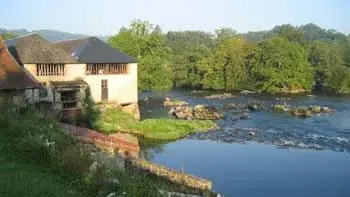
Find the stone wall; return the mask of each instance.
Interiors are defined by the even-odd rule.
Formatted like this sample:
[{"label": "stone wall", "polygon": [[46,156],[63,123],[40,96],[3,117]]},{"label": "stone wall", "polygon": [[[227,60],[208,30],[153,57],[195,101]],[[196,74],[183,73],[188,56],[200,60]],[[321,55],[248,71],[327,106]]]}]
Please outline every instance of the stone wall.
[{"label": "stone wall", "polygon": [[173,170],[160,165],[155,164],[141,159],[133,159],[135,160],[131,160],[131,164],[138,168],[149,172],[153,174],[158,176],[163,177],[175,183],[181,184],[191,188],[203,190],[211,190],[212,188],[212,182],[208,180],[204,179],[198,177]]}]

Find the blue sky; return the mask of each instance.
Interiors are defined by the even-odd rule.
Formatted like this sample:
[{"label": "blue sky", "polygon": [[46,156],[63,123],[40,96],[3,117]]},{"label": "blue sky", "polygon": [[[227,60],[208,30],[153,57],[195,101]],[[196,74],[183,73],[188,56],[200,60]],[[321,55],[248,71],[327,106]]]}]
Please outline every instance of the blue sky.
[{"label": "blue sky", "polygon": [[29,30],[40,29],[51,29],[76,33],[95,35],[108,35],[117,33],[120,27],[128,25],[130,21],[136,18],[149,21],[155,24],[159,24],[164,31],[175,30],[197,30],[212,31],[221,27],[231,27],[239,32],[263,30],[269,29],[276,25],[287,23],[298,25],[304,24],[312,22],[326,28],[332,28],[345,33],[350,33],[350,0],[171,0],[173,1],[165,0],[5,0],[1,5],[0,28],[13,29],[25,28]]}]

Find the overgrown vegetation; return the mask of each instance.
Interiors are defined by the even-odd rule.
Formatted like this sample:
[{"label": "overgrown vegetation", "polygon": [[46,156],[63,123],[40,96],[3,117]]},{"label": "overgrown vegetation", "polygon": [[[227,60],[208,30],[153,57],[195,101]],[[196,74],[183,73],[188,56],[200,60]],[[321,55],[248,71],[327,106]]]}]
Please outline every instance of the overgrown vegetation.
[{"label": "overgrown vegetation", "polygon": [[112,133],[122,131],[135,134],[140,135],[146,138],[156,139],[163,140],[171,140],[181,138],[195,132],[206,131],[215,128],[216,124],[212,121],[194,120],[188,121],[184,120],[170,119],[149,119],[137,122],[133,116],[127,113],[123,112],[116,108],[109,108],[103,111],[92,128],[105,133]]},{"label": "overgrown vegetation", "polygon": [[0,197],[17,196],[25,197],[40,196],[65,197],[104,197],[111,193],[115,193],[118,196],[149,197],[159,196],[158,189],[162,189],[168,191],[180,191],[185,192],[189,190],[183,186],[171,183],[161,178],[152,176],[129,167],[125,172],[114,166],[108,166],[99,160],[96,160],[91,156],[96,154],[99,150],[91,145],[81,144],[62,130],[59,123],[49,114],[42,114],[35,110],[29,107],[22,107],[6,103],[0,103],[1,114],[0,119]]},{"label": "overgrown vegetation", "polygon": [[109,40],[110,45],[119,49],[139,59],[139,86],[141,90],[162,90],[174,87],[189,87],[209,89],[224,89],[228,90],[245,89],[270,93],[289,92],[300,90],[310,91],[314,89],[339,93],[350,93],[350,45],[349,37],[334,30],[325,30],[313,24],[295,27],[288,24],[274,27],[271,31],[255,32],[250,32],[246,34],[239,34],[230,28],[224,28],[217,30],[214,34],[200,31],[181,31],[162,33],[160,26],[155,26],[145,21],[136,20],[127,28],[122,28],[120,32]]}]

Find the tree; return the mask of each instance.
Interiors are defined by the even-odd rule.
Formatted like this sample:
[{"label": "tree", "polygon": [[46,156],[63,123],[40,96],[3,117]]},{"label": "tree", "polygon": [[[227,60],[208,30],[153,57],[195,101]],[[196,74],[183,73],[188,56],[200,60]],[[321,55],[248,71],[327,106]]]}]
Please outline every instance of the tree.
[{"label": "tree", "polygon": [[252,74],[257,81],[255,86],[259,89],[264,92],[274,93],[278,92],[298,90],[302,89],[307,91],[311,91],[313,84],[313,69],[308,62],[306,53],[303,47],[295,42],[291,42],[284,38],[276,37],[275,38],[263,41],[258,46],[257,50],[255,51],[250,63]]},{"label": "tree", "polygon": [[222,40],[214,54],[204,59],[201,63],[201,68],[204,74],[203,81],[203,86],[204,88],[232,90],[241,88],[247,79],[247,72],[245,66],[245,59],[247,55],[247,43],[243,38],[237,37],[232,39]]},{"label": "tree", "polygon": [[349,69],[344,66],[344,58],[341,46],[329,42],[321,41],[315,41],[311,47],[309,57],[309,62],[316,68],[315,78],[318,89],[323,89],[332,91],[337,92],[346,92],[350,90],[347,79],[349,74]]},{"label": "tree", "polygon": [[280,37],[284,38],[291,42],[295,42],[301,45],[305,45],[306,43],[305,44],[304,34],[296,28],[289,24],[284,24],[286,25],[283,25],[275,27],[276,32],[277,30],[277,35]]},{"label": "tree", "polygon": [[216,37],[216,41],[217,39],[218,43],[220,43],[224,41],[232,38],[236,36],[237,35],[236,31],[230,28],[222,28],[215,31]]},{"label": "tree", "polygon": [[138,62],[138,76],[139,88],[142,90],[166,90],[172,88],[172,73],[170,65],[171,61],[171,49],[165,45],[165,38],[159,28],[154,29],[152,24],[146,21],[134,20],[131,24],[129,28],[125,27],[120,30],[119,34],[112,36],[109,40],[109,44],[113,47],[117,48],[124,52],[137,58]]},{"label": "tree", "polygon": [[350,68],[350,42],[349,40],[345,46],[344,53],[343,57],[344,55],[343,61],[344,59],[344,65]]},{"label": "tree", "polygon": [[199,62],[204,58],[210,55],[214,46],[214,42],[213,35],[204,32],[198,31],[180,31],[176,32],[168,32],[166,35],[166,45],[171,49],[173,53],[172,60],[172,69],[174,73],[174,78],[173,83],[175,87],[200,87],[203,76],[203,74],[199,68]]}]

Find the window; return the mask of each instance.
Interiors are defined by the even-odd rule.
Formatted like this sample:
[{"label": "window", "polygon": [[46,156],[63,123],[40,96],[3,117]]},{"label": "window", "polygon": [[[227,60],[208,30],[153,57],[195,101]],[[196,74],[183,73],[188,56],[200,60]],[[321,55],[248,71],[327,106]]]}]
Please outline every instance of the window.
[{"label": "window", "polygon": [[44,82],[45,83],[41,83],[41,87],[39,89],[39,96],[42,97],[47,97],[48,96],[48,92],[46,87],[46,83]]},{"label": "window", "polygon": [[89,75],[103,75],[120,74],[127,74],[127,64],[123,63],[118,63],[102,64],[98,64],[94,63],[96,64],[87,64],[86,70],[86,74]]},{"label": "window", "polygon": [[105,80],[101,80],[101,87],[104,88],[108,88],[108,84],[107,80],[103,79]]},{"label": "window", "polygon": [[37,64],[37,76],[64,76],[65,73],[64,70],[65,67],[64,64]]},{"label": "window", "polygon": [[62,91],[61,94],[61,101],[63,105],[64,110],[65,109],[72,108],[76,108],[77,106],[77,91]]}]

